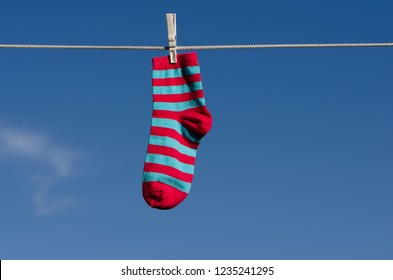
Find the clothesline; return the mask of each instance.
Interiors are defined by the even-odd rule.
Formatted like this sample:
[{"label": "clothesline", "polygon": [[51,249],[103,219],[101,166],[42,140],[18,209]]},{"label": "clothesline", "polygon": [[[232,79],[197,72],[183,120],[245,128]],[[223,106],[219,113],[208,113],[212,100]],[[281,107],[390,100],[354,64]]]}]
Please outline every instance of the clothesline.
[{"label": "clothesline", "polygon": [[[393,47],[393,43],[389,42],[387,43],[320,43],[298,44],[263,44],[241,45],[210,45],[188,46],[176,46],[176,50],[213,50],[236,49],[256,49],[279,48],[339,48],[362,47]],[[121,46],[99,45],[53,45],[31,44],[0,44],[0,48],[29,49],[82,49],[105,50],[168,50],[169,46]]]}]

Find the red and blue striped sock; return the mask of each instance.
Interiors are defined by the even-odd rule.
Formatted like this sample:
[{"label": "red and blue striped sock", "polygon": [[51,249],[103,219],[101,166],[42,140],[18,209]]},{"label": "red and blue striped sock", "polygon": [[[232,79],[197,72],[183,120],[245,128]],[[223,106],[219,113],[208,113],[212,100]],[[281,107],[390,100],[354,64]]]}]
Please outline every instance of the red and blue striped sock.
[{"label": "red and blue striped sock", "polygon": [[195,53],[177,54],[177,64],[170,64],[168,56],[153,58],[153,111],[149,142],[143,175],[143,197],[152,208],[167,209],[175,207],[186,198],[190,190],[194,172],[195,159],[198,147],[201,140],[211,128],[212,120],[211,115],[206,107],[197,57]]}]

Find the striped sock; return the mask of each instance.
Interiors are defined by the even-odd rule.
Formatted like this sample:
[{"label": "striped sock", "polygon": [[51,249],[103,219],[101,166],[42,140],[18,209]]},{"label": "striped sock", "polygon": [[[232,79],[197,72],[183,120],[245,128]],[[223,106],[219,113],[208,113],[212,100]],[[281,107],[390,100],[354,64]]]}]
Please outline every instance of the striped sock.
[{"label": "striped sock", "polygon": [[194,172],[195,159],[198,147],[201,140],[211,128],[212,120],[211,116],[205,105],[204,96],[196,53],[177,54],[177,64],[170,64],[168,56],[153,58],[153,112],[148,149],[143,174],[143,195],[147,203],[153,208],[168,209],[175,207],[186,198],[190,190]]}]

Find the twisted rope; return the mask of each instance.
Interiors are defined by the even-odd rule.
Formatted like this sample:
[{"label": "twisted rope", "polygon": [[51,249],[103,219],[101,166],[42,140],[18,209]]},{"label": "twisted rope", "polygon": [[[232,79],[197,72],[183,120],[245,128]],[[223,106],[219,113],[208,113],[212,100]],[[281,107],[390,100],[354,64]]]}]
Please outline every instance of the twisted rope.
[{"label": "twisted rope", "polygon": [[268,44],[246,45],[222,45],[200,46],[180,46],[176,48],[179,50],[210,50],[231,49],[255,49],[278,48],[327,48],[350,47],[393,47],[393,43],[330,43],[332,44],[326,43],[318,43],[316,44]]},{"label": "twisted rope", "polygon": [[[177,46],[176,50],[212,50],[235,49],[256,49],[279,48],[321,48],[366,47],[393,47],[393,43],[316,43],[314,44],[265,44],[243,45],[211,45],[189,46]],[[170,48],[166,46],[120,46],[76,45],[47,45],[39,44],[41,45],[27,44],[0,44],[0,48],[30,49],[83,49],[106,50],[167,50]]]},{"label": "twisted rope", "polygon": [[167,47],[157,46],[111,46],[77,45],[47,45],[19,44],[0,44],[0,48],[5,48],[28,49],[84,49],[107,50],[163,50],[167,49]]}]

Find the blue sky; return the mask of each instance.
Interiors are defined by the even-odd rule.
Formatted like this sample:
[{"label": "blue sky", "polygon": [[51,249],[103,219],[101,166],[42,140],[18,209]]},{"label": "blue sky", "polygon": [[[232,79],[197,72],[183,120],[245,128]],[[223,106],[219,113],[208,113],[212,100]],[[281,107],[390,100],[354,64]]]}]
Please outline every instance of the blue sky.
[{"label": "blue sky", "polygon": [[[141,179],[151,120],[151,57],[168,55],[168,51],[101,51],[0,49],[0,259],[393,259],[393,129],[393,48],[351,49],[289,49],[198,51],[199,60],[207,105],[213,116],[213,127],[199,148],[191,194],[181,205],[169,212],[148,208],[141,195]],[[393,1],[229,1],[136,1],[114,0],[85,1],[1,0],[0,5],[0,43],[115,45],[167,45],[165,12],[177,13],[178,45],[368,42],[393,42]]]}]

